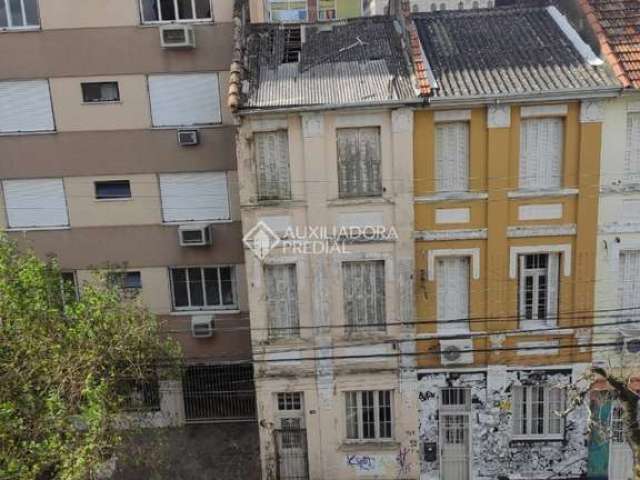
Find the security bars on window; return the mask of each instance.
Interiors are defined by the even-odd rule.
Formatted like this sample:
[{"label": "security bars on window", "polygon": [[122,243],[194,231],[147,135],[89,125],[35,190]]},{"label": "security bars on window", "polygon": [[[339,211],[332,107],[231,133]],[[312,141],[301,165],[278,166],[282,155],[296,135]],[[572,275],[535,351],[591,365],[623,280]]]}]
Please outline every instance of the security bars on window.
[{"label": "security bars on window", "polygon": [[174,306],[175,310],[191,310],[236,308],[236,287],[235,272],[233,266],[209,267],[171,268],[171,282]]},{"label": "security bars on window", "polygon": [[212,20],[211,0],[140,0],[141,9],[143,22],[158,22],[181,21],[208,20]]},{"label": "security bars on window", "polygon": [[345,393],[346,405],[346,439],[357,440],[382,439],[393,439],[393,422],[392,391],[388,390],[382,391],[354,391]]}]

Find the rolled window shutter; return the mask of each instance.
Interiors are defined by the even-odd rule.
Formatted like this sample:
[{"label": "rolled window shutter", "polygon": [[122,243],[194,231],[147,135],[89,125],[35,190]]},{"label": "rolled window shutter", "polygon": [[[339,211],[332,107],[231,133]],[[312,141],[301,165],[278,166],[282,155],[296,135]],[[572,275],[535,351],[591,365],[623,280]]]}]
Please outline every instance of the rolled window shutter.
[{"label": "rolled window shutter", "polygon": [[548,257],[548,285],[547,308],[547,323],[552,326],[557,325],[559,288],[559,273],[560,253],[550,253]]},{"label": "rolled window shutter", "polygon": [[562,184],[563,127],[563,118],[534,118],[522,120],[520,130],[520,153],[519,182],[520,188],[526,189],[547,188],[559,188]]},{"label": "rolled window shutter", "polygon": [[203,125],[220,123],[221,119],[219,94],[218,75],[214,73],[196,73],[192,74],[149,75],[148,81],[151,105],[152,120],[154,127]]},{"label": "rolled window shutter", "polygon": [[60,227],[69,225],[66,199],[62,179],[30,179],[28,180],[9,180],[2,182],[9,225],[10,228],[23,228]]},{"label": "rolled window shutter", "polygon": [[467,122],[453,122],[437,124],[436,129],[436,169],[435,173],[436,177],[436,185],[438,191],[467,191],[469,187],[469,126]]},{"label": "rolled window shutter", "polygon": [[49,84],[47,80],[30,80],[26,81],[0,81],[0,132],[17,132],[50,131],[54,130],[54,126]]},{"label": "rolled window shutter", "polygon": [[226,172],[205,172],[201,173],[175,174],[160,174],[160,187],[164,221],[169,222],[185,221],[228,220],[230,216]]}]

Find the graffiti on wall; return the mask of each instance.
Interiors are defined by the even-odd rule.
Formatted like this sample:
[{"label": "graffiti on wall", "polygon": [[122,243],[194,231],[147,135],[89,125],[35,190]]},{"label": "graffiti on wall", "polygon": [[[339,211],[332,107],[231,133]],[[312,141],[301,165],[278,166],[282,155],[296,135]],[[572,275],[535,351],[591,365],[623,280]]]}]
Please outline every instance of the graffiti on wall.
[{"label": "graffiti on wall", "polygon": [[404,447],[399,449],[397,453],[383,454],[349,454],[345,456],[346,465],[350,467],[357,474],[375,478],[395,478],[400,479],[409,476],[413,467],[410,461],[410,450]]}]

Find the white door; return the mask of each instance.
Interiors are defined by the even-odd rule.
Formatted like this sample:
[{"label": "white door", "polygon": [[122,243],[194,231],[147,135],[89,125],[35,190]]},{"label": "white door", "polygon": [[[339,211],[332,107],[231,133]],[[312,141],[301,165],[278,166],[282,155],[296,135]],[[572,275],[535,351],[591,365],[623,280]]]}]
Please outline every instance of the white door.
[{"label": "white door", "polygon": [[441,480],[469,480],[469,454],[470,448],[469,415],[466,413],[445,413],[441,412],[440,417],[441,468]]},{"label": "white door", "polygon": [[623,414],[623,409],[619,405],[612,408],[610,436],[611,435],[609,454],[609,480],[633,480],[633,453],[627,442],[625,434]]}]

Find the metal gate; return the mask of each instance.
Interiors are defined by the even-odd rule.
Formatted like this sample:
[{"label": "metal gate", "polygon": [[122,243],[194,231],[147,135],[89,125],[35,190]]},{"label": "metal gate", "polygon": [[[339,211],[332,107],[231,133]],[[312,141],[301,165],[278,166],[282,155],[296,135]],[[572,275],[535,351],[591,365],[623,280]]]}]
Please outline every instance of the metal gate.
[{"label": "metal gate", "polygon": [[309,480],[308,465],[307,440],[306,429],[282,429],[274,431],[275,437],[276,452],[278,475],[278,480]]},{"label": "metal gate", "polygon": [[255,420],[255,391],[253,383],[253,369],[251,364],[218,364],[216,365],[193,365],[187,366],[183,374],[183,391],[186,421],[190,423],[244,420]]}]

